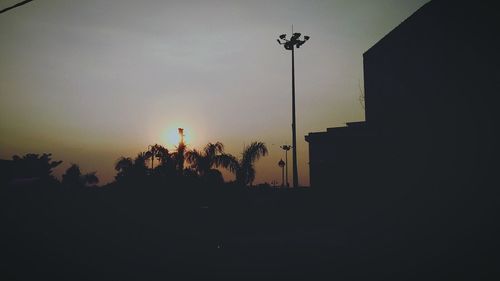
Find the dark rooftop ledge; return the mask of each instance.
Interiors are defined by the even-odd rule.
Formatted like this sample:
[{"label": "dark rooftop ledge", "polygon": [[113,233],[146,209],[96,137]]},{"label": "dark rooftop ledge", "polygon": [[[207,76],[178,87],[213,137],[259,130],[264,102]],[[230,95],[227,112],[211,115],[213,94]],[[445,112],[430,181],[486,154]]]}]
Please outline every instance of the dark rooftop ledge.
[{"label": "dark rooftop ledge", "polygon": [[355,136],[364,136],[368,135],[366,121],[360,121],[358,122],[346,122],[346,126],[340,127],[335,127],[327,128],[327,130],[322,132],[312,132],[305,136],[305,140],[309,142],[311,140],[318,138],[332,137]]}]

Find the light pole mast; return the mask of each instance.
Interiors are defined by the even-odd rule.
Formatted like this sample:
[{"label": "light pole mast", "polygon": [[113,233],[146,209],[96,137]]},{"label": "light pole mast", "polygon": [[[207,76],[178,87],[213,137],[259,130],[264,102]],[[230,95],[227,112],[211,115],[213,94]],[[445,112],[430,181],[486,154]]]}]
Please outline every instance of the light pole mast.
[{"label": "light pole mast", "polygon": [[308,36],[304,36],[304,40],[300,40],[301,33],[293,33],[290,39],[286,39],[286,34],[281,34],[277,40],[280,45],[284,45],[286,50],[291,50],[292,56],[292,140],[293,174],[293,186],[294,188],[298,187],[298,179],[297,156],[296,130],[295,98],[295,79],[294,56],[294,52],[295,46],[298,48],[311,38]]},{"label": "light pole mast", "polygon": [[290,145],[284,145],[280,146],[285,152],[285,163],[286,179],[286,187],[289,187],[288,176],[288,161],[287,154],[291,147]]},{"label": "light pole mast", "polygon": [[284,188],[285,186],[285,175],[284,173],[285,163],[281,158],[279,162],[278,161],[278,165],[282,170],[282,183],[281,187]]}]

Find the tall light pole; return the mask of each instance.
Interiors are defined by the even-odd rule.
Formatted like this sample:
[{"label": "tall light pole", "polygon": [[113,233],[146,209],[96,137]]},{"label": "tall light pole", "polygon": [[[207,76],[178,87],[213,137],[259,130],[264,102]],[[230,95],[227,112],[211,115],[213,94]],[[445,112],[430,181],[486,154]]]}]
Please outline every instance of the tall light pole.
[{"label": "tall light pole", "polygon": [[292,56],[292,142],[293,170],[293,186],[294,188],[298,187],[298,179],[297,156],[296,130],[295,98],[295,79],[294,56],[294,52],[295,46],[298,48],[311,38],[308,36],[304,36],[304,40],[300,40],[301,33],[293,33],[290,39],[286,39],[286,34],[281,34],[277,40],[280,45],[284,45],[286,50],[291,50]]},{"label": "tall light pole", "polygon": [[285,177],[284,173],[285,163],[281,158],[279,162],[278,161],[278,165],[282,170],[282,183],[281,187],[284,188],[285,186]]},{"label": "tall light pole", "polygon": [[290,145],[283,145],[279,147],[282,148],[285,152],[285,165],[286,169],[285,167],[286,175],[286,187],[289,187],[288,176],[288,164],[287,155],[288,151],[292,148],[291,147]]}]

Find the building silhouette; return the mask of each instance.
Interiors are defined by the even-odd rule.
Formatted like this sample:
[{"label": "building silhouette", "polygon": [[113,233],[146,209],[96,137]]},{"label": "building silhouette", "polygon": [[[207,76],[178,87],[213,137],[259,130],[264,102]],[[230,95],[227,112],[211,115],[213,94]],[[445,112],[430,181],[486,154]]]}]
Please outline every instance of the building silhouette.
[{"label": "building silhouette", "polygon": [[364,53],[365,107],[366,122],[347,123],[346,127],[328,128],[326,132],[311,133],[305,137],[309,144],[311,187],[325,187],[335,190],[362,185],[390,188],[402,193],[413,188],[435,190],[437,186],[444,194],[452,189],[456,190],[490,186],[492,181],[497,182],[495,174],[498,169],[498,105],[500,90],[500,47],[496,27],[500,26],[498,17],[489,2],[435,0],[426,4]]},{"label": "building silhouette", "polygon": [[370,135],[366,127],[366,122],[350,122],[344,127],[332,128],[328,128],[326,132],[319,132],[311,133],[305,138],[309,143],[310,184],[312,186],[324,185],[332,182],[341,183],[347,182],[354,177],[354,174],[359,170],[359,166],[365,164],[363,160],[368,152],[365,148],[370,138]]}]

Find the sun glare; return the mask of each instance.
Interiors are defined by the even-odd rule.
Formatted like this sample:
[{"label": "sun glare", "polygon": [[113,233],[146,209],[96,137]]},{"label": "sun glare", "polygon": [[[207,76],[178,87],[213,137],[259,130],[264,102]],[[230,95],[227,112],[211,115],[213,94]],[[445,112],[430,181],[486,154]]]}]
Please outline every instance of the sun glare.
[{"label": "sun glare", "polygon": [[183,129],[184,142],[187,146],[191,144],[191,139],[192,135],[191,131],[187,128],[180,126],[172,126],[165,130],[162,135],[162,140],[165,144],[167,148],[171,149],[177,147],[181,139],[181,137],[179,133],[179,128]]}]

